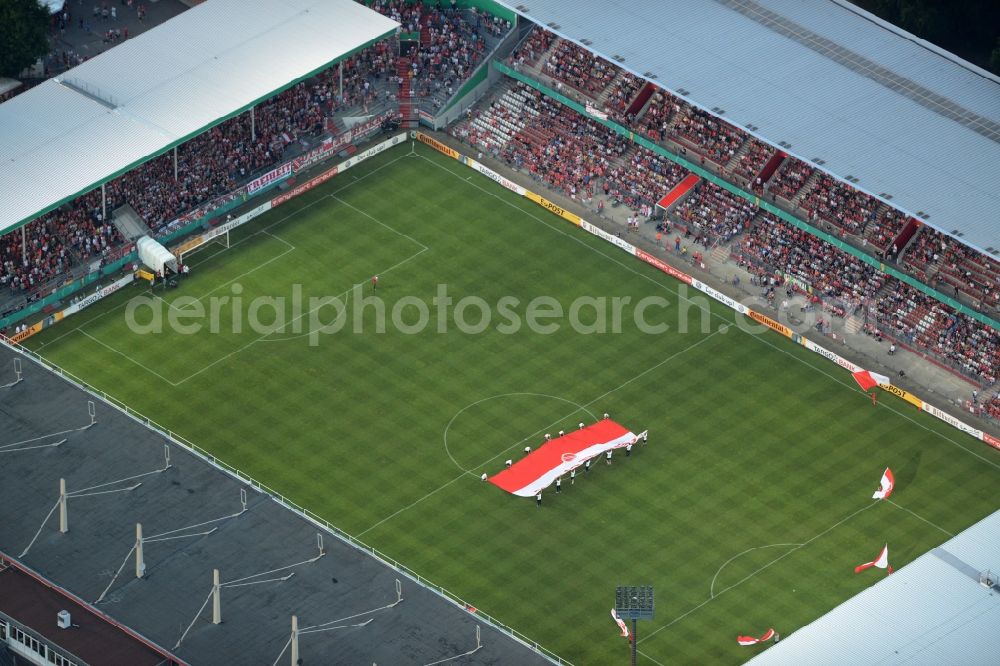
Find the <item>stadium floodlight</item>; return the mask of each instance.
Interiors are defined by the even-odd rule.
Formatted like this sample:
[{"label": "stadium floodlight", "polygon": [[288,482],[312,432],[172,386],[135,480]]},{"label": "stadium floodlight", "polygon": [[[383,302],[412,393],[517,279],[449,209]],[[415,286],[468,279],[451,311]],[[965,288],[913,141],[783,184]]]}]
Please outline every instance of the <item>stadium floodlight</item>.
[{"label": "stadium floodlight", "polygon": [[654,588],[650,586],[616,586],[615,610],[618,617],[622,620],[632,620],[631,649],[631,666],[636,666],[637,660],[637,620],[650,620],[654,618],[655,607],[654,598]]}]

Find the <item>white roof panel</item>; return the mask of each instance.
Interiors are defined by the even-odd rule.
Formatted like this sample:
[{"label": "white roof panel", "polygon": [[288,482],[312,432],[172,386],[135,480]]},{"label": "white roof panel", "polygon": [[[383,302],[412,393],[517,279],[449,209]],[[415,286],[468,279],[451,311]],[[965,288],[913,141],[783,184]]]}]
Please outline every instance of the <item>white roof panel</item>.
[{"label": "white roof panel", "polygon": [[1000,116],[1000,79],[839,0],[671,0],[500,0],[506,5],[554,32],[611,59],[638,76],[655,75],[655,82],[675,94],[681,88],[689,93],[680,97],[718,116],[739,127],[756,126],[752,134],[772,144],[789,143],[785,151],[807,162],[823,159],[822,169],[841,179],[858,178],[852,185],[911,215],[926,214],[925,223],[945,233],[961,232],[960,241],[981,251],[1000,250]]},{"label": "white roof panel", "polygon": [[6,203],[0,210],[0,233],[87,191],[127,169],[195,135],[356,50],[394,32],[399,24],[351,0],[212,0],[186,11],[160,26],[138,36],[0,105],[0,198]]},{"label": "white roof panel", "polygon": [[937,548],[931,550],[813,622],[789,635],[748,662],[754,666],[814,664],[818,666],[847,664],[888,666],[903,664],[910,666],[953,664],[972,666],[995,664],[1000,653],[1000,590],[979,585],[979,572],[992,569],[995,574],[1000,566],[1000,512],[996,512]]}]

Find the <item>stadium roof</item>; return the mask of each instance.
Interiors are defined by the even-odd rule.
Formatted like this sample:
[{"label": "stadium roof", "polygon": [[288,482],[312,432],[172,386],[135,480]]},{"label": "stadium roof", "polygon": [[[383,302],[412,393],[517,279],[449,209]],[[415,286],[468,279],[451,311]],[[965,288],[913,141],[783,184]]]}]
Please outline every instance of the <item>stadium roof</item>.
[{"label": "stadium roof", "polygon": [[0,105],[0,233],[48,211],[225,120],[360,49],[393,33],[399,24],[351,0],[212,0],[196,7]]},{"label": "stadium roof", "polygon": [[668,2],[621,0],[500,0],[520,14],[656,83],[690,102],[725,119],[806,162],[820,164],[822,169],[981,251],[1000,254],[1000,113],[1000,79],[841,0],[793,2],[786,0],[675,0]]},{"label": "stadium roof", "polygon": [[995,575],[1000,566],[1000,512],[996,512],[937,548],[931,550],[805,627],[791,634],[750,661],[755,666],[794,664],[899,664],[936,666],[942,664],[995,664],[1000,653],[1000,634],[996,631],[1000,618],[1000,587],[987,588],[979,583],[979,573],[991,568]]},{"label": "stadium roof", "polygon": [[[550,661],[525,643],[484,623],[479,615],[389,567],[368,552],[347,543],[239,478],[174,444],[133,416],[114,409],[38,364],[24,360],[22,382],[4,390],[0,421],[0,508],[0,550],[180,660],[193,664],[287,664],[291,614],[300,620],[302,660],[307,664],[436,664],[476,647],[476,626],[481,628],[482,648],[460,661],[466,665],[511,664],[542,666]],[[69,531],[60,534],[57,514],[50,512],[62,478],[66,478]],[[219,568],[222,582],[221,624],[214,625],[207,596],[212,588],[212,568]],[[142,523],[145,571],[141,580],[135,574],[136,523]],[[14,352],[0,343],[0,377],[11,378]],[[88,428],[88,400],[96,401],[96,424]],[[0,605],[2,611],[24,607],[12,600]],[[323,532],[324,556],[319,556],[317,533]],[[402,603],[397,602],[396,579],[401,580]],[[55,626],[55,613],[38,612]],[[101,663],[141,663],[136,661],[108,659]],[[166,467],[165,446],[172,452]]]}]

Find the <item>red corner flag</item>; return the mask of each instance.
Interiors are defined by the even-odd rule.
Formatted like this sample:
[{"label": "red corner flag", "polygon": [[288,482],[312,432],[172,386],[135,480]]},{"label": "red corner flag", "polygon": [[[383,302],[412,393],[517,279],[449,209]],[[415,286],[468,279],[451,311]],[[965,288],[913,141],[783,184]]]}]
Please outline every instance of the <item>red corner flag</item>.
[{"label": "red corner flag", "polygon": [[883,548],[876,559],[870,562],[864,563],[855,567],[855,572],[856,574],[873,567],[878,568],[886,569],[888,574],[892,573],[893,569],[888,562],[888,549],[886,544]]}]

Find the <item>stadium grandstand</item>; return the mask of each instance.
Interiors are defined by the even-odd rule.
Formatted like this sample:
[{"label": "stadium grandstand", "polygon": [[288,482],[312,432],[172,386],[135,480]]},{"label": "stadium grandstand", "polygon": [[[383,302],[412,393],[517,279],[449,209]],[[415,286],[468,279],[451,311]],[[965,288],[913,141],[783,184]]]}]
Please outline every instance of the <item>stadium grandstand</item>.
[{"label": "stadium grandstand", "polygon": [[[1000,158],[1000,141],[989,129],[1000,87],[995,77],[898,31],[850,5],[833,1],[781,17],[780,7],[750,2],[682,3],[671,11],[669,49],[639,50],[630,27],[639,24],[660,32],[659,10],[619,12],[615,3],[597,3],[587,12],[556,0],[515,7],[522,16],[539,24],[507,62],[518,82],[450,131],[453,135],[600,213],[622,203],[638,214],[653,202],[668,201],[659,230],[674,228],[709,253],[728,257],[771,286],[787,287],[854,330],[907,347],[967,377],[978,391],[991,392],[1000,360],[995,321],[1000,310],[1000,263],[995,259],[997,192],[988,183]],[[768,201],[792,218],[781,223],[754,203],[704,182],[674,189],[688,172],[671,155],[686,158],[725,182]],[[803,87],[821,81],[823,90],[806,89],[817,99],[879,99],[881,103],[851,107],[863,130],[853,134],[826,115],[840,104],[807,101],[809,108],[795,106]],[[938,84],[969,105],[960,118],[947,99],[930,97],[915,81],[903,95],[896,91],[903,75]],[[740,35],[723,65],[701,34]],[[779,72],[772,59],[792,66],[829,68],[829,73],[806,80]],[[737,84],[703,73],[709,68],[726,68],[734,60],[742,63]],[[906,71],[873,70],[880,58],[900,62],[913,55]],[[580,136],[589,137],[619,157],[580,150]],[[958,401],[969,411],[989,417],[991,401]],[[584,107],[578,116],[554,100],[561,96]],[[958,162],[952,156],[969,152],[975,163]],[[648,140],[622,143],[630,131]],[[940,141],[908,141],[916,135],[937,137]],[[622,122],[618,132],[602,118]],[[575,152],[585,154],[582,164],[570,159]],[[754,241],[769,236],[763,252]],[[786,36],[796,25],[803,38]],[[904,115],[880,112],[891,106]],[[899,132],[912,118],[913,130]]]},{"label": "stadium grandstand", "polygon": [[[684,283],[850,371],[881,371],[877,385],[977,441],[973,457],[999,470],[982,441],[1000,450],[1000,207],[1000,79],[841,0],[684,0],[668,3],[574,0],[209,0],[0,103],[0,370],[0,503],[19,519],[0,522],[0,645],[35,663],[97,664],[112,644],[129,663],[346,663],[570,663],[450,593],[311,512],[97,390],[122,368],[149,370],[171,392],[220,360],[174,382],[94,337],[122,366],[70,381],[45,356],[70,317],[142,279],[166,290],[185,278],[188,253],[221,239],[229,253],[229,231],[385,151],[435,149]],[[911,545],[900,571],[794,631],[753,660],[762,663],[801,663],[824,653],[830,663],[941,662],[989,663],[996,637],[984,629],[996,616],[995,515],[955,533],[897,505],[947,543]],[[63,609],[80,632],[53,629]],[[430,248],[363,211],[357,211],[399,237]],[[885,607],[917,608],[885,623]],[[436,495],[425,493],[386,520]],[[67,500],[108,492],[89,503]]]}]

